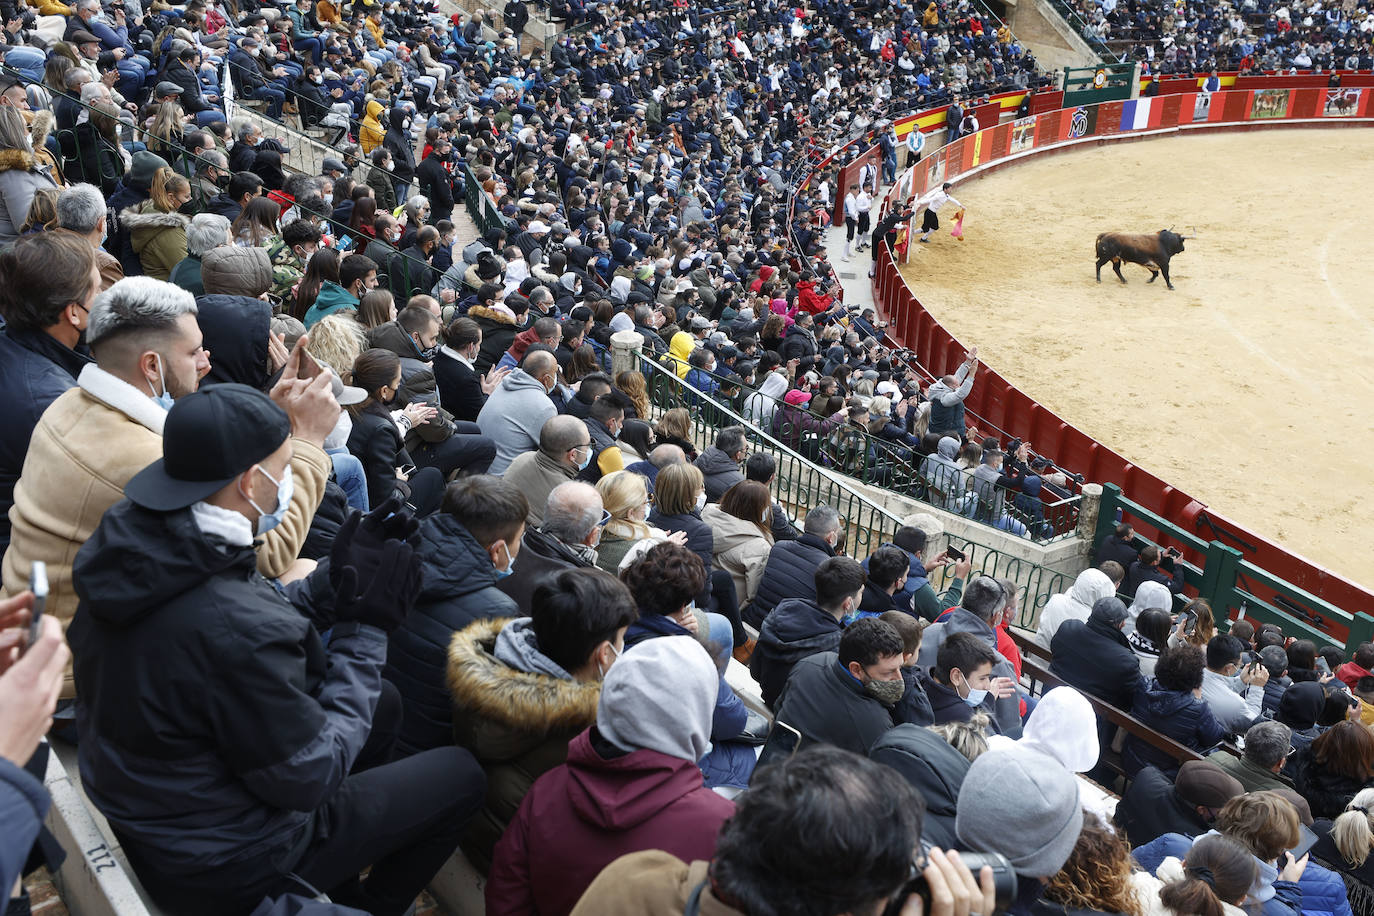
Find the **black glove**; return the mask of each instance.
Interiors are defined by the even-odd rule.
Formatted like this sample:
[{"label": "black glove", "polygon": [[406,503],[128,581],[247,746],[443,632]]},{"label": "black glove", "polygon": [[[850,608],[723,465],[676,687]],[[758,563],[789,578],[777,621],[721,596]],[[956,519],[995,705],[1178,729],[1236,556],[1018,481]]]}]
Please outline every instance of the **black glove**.
[{"label": "black glove", "polygon": [[334,591],[335,615],[340,622],[354,620],[391,631],[403,621],[419,593],[421,582],[420,560],[417,554],[419,524],[409,513],[402,510],[400,500],[393,496],[365,517],[355,513],[340,528],[331,550],[329,575]]}]

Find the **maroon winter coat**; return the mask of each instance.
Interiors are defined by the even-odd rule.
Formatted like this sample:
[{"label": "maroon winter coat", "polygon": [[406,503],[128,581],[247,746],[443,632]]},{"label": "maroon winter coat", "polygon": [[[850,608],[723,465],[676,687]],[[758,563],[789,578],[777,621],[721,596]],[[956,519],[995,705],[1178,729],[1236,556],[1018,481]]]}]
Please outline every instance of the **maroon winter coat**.
[{"label": "maroon winter coat", "polygon": [[697,764],[645,749],[606,760],[593,747],[590,728],[570,741],[567,763],[545,773],[534,783],[496,847],[485,893],[487,916],[538,914],[542,916],[566,916],[599,873],[618,857],[641,850],[660,849],[684,861],[712,859],[720,826],[735,812],[734,803],[706,788]]}]

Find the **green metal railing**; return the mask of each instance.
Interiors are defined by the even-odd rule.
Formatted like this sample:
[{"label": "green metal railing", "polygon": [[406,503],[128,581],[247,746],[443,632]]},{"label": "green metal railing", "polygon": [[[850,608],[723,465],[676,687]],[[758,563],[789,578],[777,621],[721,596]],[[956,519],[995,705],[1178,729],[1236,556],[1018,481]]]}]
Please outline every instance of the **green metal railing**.
[{"label": "green metal railing", "polygon": [[[694,368],[721,388],[711,396],[745,418],[746,424],[794,449],[815,463],[870,485],[974,519],[981,524],[989,524],[996,508],[970,488],[968,481],[959,479],[960,493],[944,494],[922,474],[923,456],[905,443],[882,438],[846,421],[818,436],[786,422],[779,428],[765,429],[754,420],[762,413],[775,417],[786,408],[790,416],[795,409],[780,400],[740,386],[737,379]],[[1075,535],[1081,501],[1080,494],[1054,501],[1023,499],[1019,506],[1015,501],[1018,491],[999,487],[1005,514],[1025,525],[1032,538],[1043,543],[1065,539]],[[820,423],[826,419],[808,411],[807,416]],[[690,396],[682,406],[694,408],[696,404]]]},{"label": "green metal railing", "polygon": [[[863,558],[885,543],[891,543],[902,522],[900,517],[874,502],[847,482],[842,475],[826,470],[800,452],[766,434],[731,407],[720,403],[678,377],[671,367],[665,367],[641,353],[639,366],[646,379],[651,402],[660,412],[679,407],[689,410],[693,441],[703,448],[713,442],[717,431],[723,426],[743,426],[751,451],[769,454],[777,463],[777,472],[772,484],[773,496],[796,518],[800,519],[812,508],[823,503],[835,509],[845,522],[846,554]],[[971,555],[976,571],[1013,580],[1024,593],[1019,609],[1021,626],[1029,626],[1049,597],[1071,586],[1073,577],[1006,553],[977,540],[951,536],[951,541]],[[930,569],[932,587],[941,592],[949,585],[950,569]]]},{"label": "green metal railing", "polygon": [[[1094,548],[1114,533],[1118,509],[1124,520],[1138,519],[1183,544],[1192,555],[1202,557],[1200,565],[1180,559],[1174,562],[1182,566],[1186,583],[1211,605],[1216,622],[1222,625],[1234,612],[1243,609],[1249,619],[1278,624],[1287,636],[1310,639],[1320,645],[1331,644],[1342,646],[1348,654],[1360,644],[1374,639],[1374,617],[1366,612],[1348,612],[1244,560],[1240,551],[1219,541],[1207,541],[1125,497],[1118,485],[1105,483],[1094,541]],[[1139,537],[1141,544],[1151,543]]]},{"label": "green metal railing", "polygon": [[513,224],[502,215],[495,202],[478,182],[469,164],[464,160],[462,164],[465,181],[465,204],[470,216],[477,227],[480,236],[484,236],[491,229],[508,230]]}]

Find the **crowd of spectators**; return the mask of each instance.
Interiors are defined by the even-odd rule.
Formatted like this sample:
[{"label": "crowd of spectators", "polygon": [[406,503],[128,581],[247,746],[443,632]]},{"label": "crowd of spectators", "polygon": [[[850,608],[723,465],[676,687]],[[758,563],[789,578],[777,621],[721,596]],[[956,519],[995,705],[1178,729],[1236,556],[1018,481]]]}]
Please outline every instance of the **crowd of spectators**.
[{"label": "crowd of spectators", "polygon": [[[977,380],[977,349],[948,375],[926,380],[887,342],[877,315],[842,303],[821,236],[834,200],[850,194],[829,170],[793,199],[792,177],[843,138],[870,131],[884,151],[859,194],[895,177],[897,145],[885,113],[953,102],[948,137],[970,128],[959,103],[1042,82],[1031,54],[969,4],[700,7],[554,1],[547,12],[577,29],[522,55],[525,5],[512,0],[498,29],[488,18],[395,1],[2,3],[5,78],[0,88],[0,511],[0,837],[0,880],[26,912],[20,875],[63,854],[43,833],[45,736],[77,747],[81,783],[152,900],[167,912],[405,912],[457,848],[484,874],[488,913],[880,913],[1144,913],[1349,913],[1372,843],[1365,787],[1374,775],[1374,646],[1347,659],[1240,621],[1221,634],[1205,602],[1183,603],[1176,559],[1119,530],[1094,568],[1043,609],[1039,639],[1064,687],[1033,697],[1011,632],[1021,597],[1014,582],[981,574],[920,516],[864,557],[851,556],[848,521],[822,503],[793,516],[778,497],[778,466],[748,427],[704,422],[717,400],[810,459],[884,482],[911,467],[924,499],[1019,536],[1051,534],[1042,506],[1072,484],[1028,444],[986,435],[963,406]],[[1116,815],[1092,786],[1111,741],[1080,690],[1198,751],[1243,738],[1243,753],[1190,769],[1130,735],[1120,755],[1131,781]],[[225,88],[277,118],[295,115],[337,149],[308,175],[259,118],[225,119]],[[477,241],[461,241],[452,216],[470,181],[491,197],[499,215]],[[613,336],[633,331],[649,363],[612,373]],[[1284,858],[1307,819],[1327,867]],[[663,373],[687,386],[672,410],[650,403],[651,381]],[[747,664],[771,718],[747,707],[737,662]],[[970,869],[953,849],[985,854],[996,867]]]},{"label": "crowd of spectators", "polygon": [[1209,93],[1220,88],[1217,71],[1236,71],[1246,76],[1269,72],[1319,73],[1337,70],[1367,70],[1374,66],[1374,52],[1371,48],[1374,16],[1366,4],[1344,3],[1331,0],[1289,4],[1278,0],[1228,0],[1222,3],[1194,2],[1161,3],[1148,0],[1078,0],[1067,5],[1079,16],[1077,22],[1084,37],[1104,44],[1116,54],[1143,62],[1145,75],[1207,76],[1204,88]]}]

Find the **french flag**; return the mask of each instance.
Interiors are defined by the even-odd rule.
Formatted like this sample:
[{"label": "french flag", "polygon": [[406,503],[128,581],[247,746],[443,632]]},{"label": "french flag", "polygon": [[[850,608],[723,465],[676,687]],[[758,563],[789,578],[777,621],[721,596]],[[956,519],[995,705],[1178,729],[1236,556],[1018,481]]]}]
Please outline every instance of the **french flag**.
[{"label": "french flag", "polygon": [[1162,115],[1162,105],[1153,104],[1162,100],[1157,97],[1147,97],[1123,101],[1120,130],[1125,131],[1153,128],[1160,126]]}]

